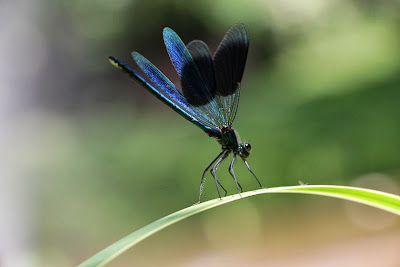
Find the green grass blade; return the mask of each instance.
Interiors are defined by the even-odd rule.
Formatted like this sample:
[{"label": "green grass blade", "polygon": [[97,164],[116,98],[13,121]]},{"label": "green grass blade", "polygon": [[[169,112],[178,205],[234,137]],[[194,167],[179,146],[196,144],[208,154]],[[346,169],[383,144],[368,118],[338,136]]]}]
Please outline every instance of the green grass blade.
[{"label": "green grass blade", "polygon": [[344,199],[372,206],[395,214],[400,215],[400,197],[395,195],[390,194],[373,190],[353,187],[322,185],[301,185],[299,186],[278,187],[274,188],[262,189],[242,193],[241,196],[238,194],[222,198],[222,200],[218,199],[212,200],[180,210],[156,221],[132,233],[104,249],[81,264],[80,266],[101,266],[109,262],[136,244],[155,233],[171,225],[188,217],[220,205],[224,204],[250,196],[267,193],[296,193],[320,195]]}]

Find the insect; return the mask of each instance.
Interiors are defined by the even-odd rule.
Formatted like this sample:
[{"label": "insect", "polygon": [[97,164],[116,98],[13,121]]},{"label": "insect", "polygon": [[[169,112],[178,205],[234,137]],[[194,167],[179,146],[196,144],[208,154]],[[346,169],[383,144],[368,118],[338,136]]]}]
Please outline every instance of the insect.
[{"label": "insect", "polygon": [[249,36],[244,24],[239,23],[230,28],[219,45],[213,58],[208,47],[203,41],[197,40],[192,41],[186,46],[175,32],[166,26],[163,31],[164,42],[170,58],[181,80],[181,93],[176,87],[159,69],[139,53],[132,51],[132,56],[139,67],[156,86],[155,87],[143,78],[135,71],[120,60],[112,56],[109,57],[110,62],[116,67],[127,73],[130,77],[139,83],[148,91],[182,116],[197,126],[210,136],[216,138],[223,149],[207,167],[204,171],[201,179],[198,203],[199,204],[205,181],[205,175],[209,169],[215,181],[219,197],[221,199],[220,186],[227,196],[227,190],[222,186],[217,177],[216,171],[221,162],[227,158],[229,154],[233,153],[233,157],[229,167],[229,171],[235,182],[239,194],[244,190],[238,181],[233,168],[237,155],[243,160],[246,166],[261,187],[263,187],[245,159],[250,155],[251,147],[249,143],[241,142],[237,133],[232,126],[238,107],[241,83],[247,57],[249,42]]}]

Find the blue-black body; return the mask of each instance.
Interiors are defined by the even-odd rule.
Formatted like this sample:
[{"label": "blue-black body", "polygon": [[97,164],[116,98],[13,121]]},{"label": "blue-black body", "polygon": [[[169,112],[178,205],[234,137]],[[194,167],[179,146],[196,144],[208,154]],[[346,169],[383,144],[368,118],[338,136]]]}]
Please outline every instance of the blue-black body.
[{"label": "blue-black body", "polygon": [[198,40],[192,41],[186,46],[175,32],[169,28],[165,28],[163,32],[164,40],[170,58],[181,79],[181,93],[175,86],[157,67],[137,52],[132,53],[134,60],[141,69],[155,85],[149,83],[131,68],[115,57],[109,57],[110,62],[115,66],[125,72],[133,79],[139,83],[147,90],[179,114],[197,126],[210,136],[216,138],[221,145],[222,151],[208,166],[203,173],[200,185],[199,203],[205,180],[205,174],[211,167],[211,173],[215,180],[219,197],[221,197],[219,186],[227,193],[225,189],[220,183],[216,175],[216,170],[219,165],[229,154],[234,153],[229,169],[230,173],[235,181],[239,194],[243,190],[236,178],[233,168],[236,156],[240,156],[261,187],[263,187],[250,168],[246,160],[250,153],[251,147],[249,143],[241,143],[237,134],[232,125],[237,111],[240,92],[240,86],[248,51],[249,41],[247,30],[243,24],[237,23],[226,34],[213,57],[211,55],[207,45],[203,42]]}]

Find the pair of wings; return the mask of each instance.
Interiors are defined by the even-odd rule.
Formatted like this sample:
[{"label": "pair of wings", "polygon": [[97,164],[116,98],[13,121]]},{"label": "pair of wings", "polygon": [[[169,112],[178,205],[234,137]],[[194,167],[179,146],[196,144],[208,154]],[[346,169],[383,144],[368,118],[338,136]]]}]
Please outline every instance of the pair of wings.
[{"label": "pair of wings", "polygon": [[126,72],[134,79],[140,83],[150,92],[184,117],[211,135],[217,135],[221,127],[225,125],[231,125],[237,112],[240,92],[240,85],[246,61],[249,43],[248,33],[244,25],[239,23],[234,25],[226,34],[220,44],[213,58],[208,47],[203,41],[195,40],[185,46],[179,36],[171,28],[165,28],[163,32],[164,42],[171,60],[181,79],[182,94],[174,85],[160,70],[144,57],[137,52],[133,52],[132,55],[136,63],[147,76],[159,89],[154,87],[121,61],[114,57],[110,57],[111,63]]}]

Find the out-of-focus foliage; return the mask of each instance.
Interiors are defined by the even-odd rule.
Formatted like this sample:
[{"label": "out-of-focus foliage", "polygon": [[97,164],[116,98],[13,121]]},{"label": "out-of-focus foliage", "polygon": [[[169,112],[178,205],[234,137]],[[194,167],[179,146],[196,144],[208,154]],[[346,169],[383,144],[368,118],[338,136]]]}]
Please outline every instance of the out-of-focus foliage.
[{"label": "out-of-focus foliage", "polygon": [[[61,266],[74,265],[135,229],[196,202],[202,171],[221,150],[218,144],[160,102],[108,63],[107,57],[114,54],[136,68],[130,55],[131,51],[138,51],[149,59],[178,85],[179,80],[170,62],[162,40],[162,28],[168,26],[175,30],[186,43],[194,39],[206,40],[213,53],[227,30],[236,22],[245,22],[250,33],[250,50],[242,85],[240,105],[234,126],[243,140],[252,143],[253,150],[248,162],[265,186],[296,185],[299,180],[311,184],[355,185],[399,194],[400,158],[400,68],[399,1],[278,1],[126,1],[73,1],[43,1],[35,7],[30,31],[28,51],[14,51],[28,55],[33,66],[38,66],[29,85],[29,99],[21,94],[23,119],[18,122],[18,166],[35,179],[31,188],[39,204],[34,223],[40,246],[38,262]],[[274,251],[288,252],[295,247],[305,247],[335,239],[334,234],[320,238],[318,230],[332,227],[332,232],[344,239],[364,231],[399,229],[399,223],[391,218],[376,222],[370,218],[386,218],[384,214],[348,212],[355,207],[343,207],[339,202],[301,196],[272,196],[251,199],[198,216],[153,238],[116,262],[115,266],[131,265],[131,261],[144,265],[200,262],[200,254],[207,258],[215,249],[258,251],[267,258]],[[257,184],[239,160],[234,168],[244,190],[257,188]],[[235,193],[235,186],[227,170],[229,165],[226,161],[217,171],[221,181],[230,193]],[[306,245],[285,237],[284,232],[315,232],[315,238]],[[217,197],[214,181],[208,176],[203,199]],[[328,205],[333,213],[323,213]]]}]

